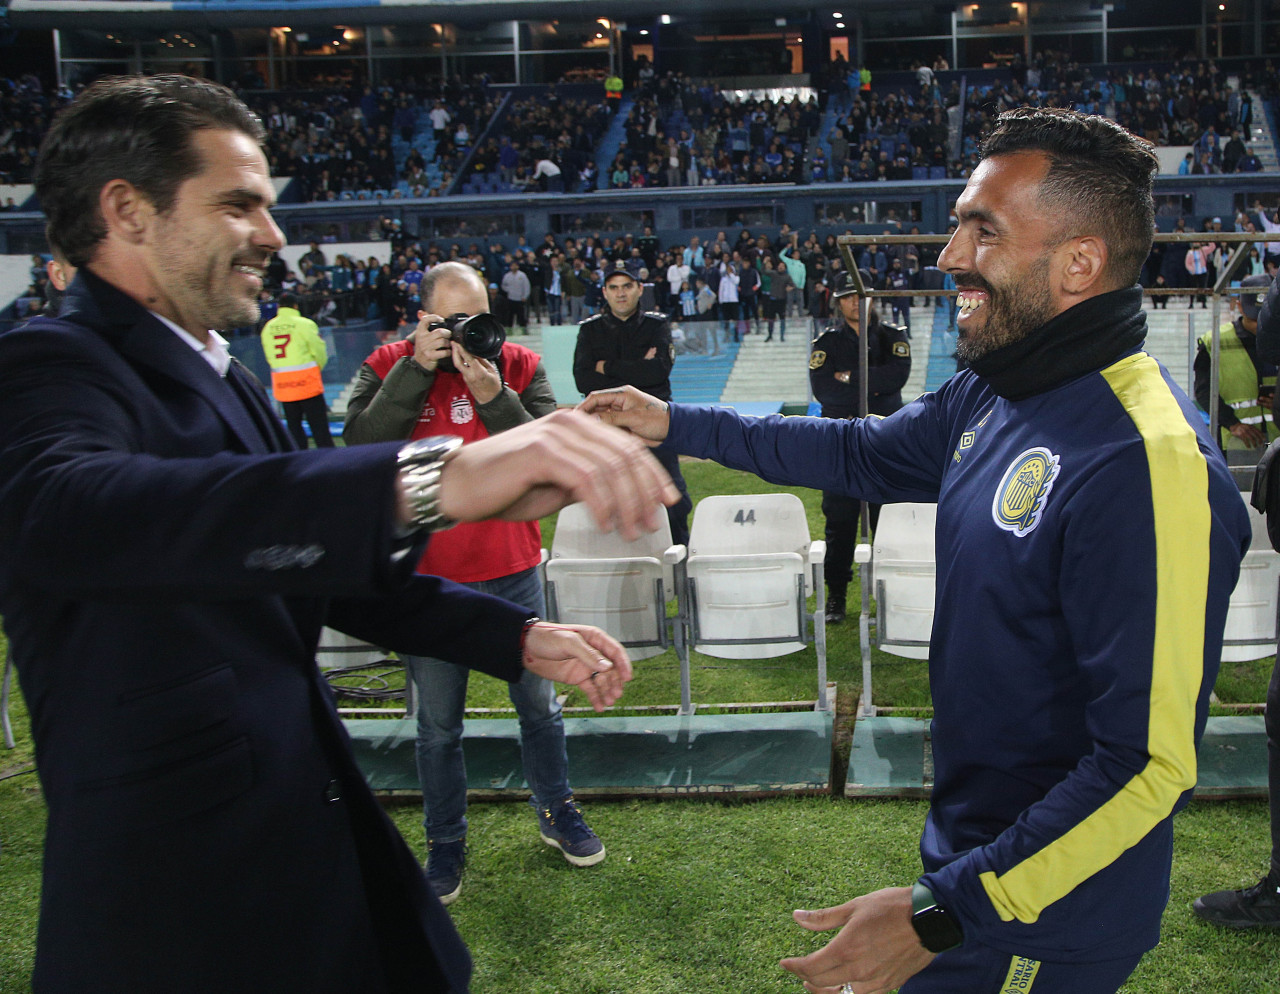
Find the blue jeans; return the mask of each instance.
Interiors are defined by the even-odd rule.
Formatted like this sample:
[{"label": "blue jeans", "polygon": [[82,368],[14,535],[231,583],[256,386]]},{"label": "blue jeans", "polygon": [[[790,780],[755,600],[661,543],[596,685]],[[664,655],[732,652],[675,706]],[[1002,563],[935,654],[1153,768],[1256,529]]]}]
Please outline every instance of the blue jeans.
[{"label": "blue jeans", "polygon": [[[424,824],[428,840],[446,842],[466,837],[466,772],[462,744],[463,720],[469,668],[440,660],[401,654],[402,658],[417,688],[418,698],[415,755],[424,808]],[[509,692],[520,723],[522,760],[526,781],[532,793],[531,806],[550,808],[571,796],[563,721],[553,683],[526,670],[519,682],[510,685]],[[473,589],[499,596],[529,609],[540,616],[545,614],[544,595],[536,568],[503,577],[465,584]]]}]

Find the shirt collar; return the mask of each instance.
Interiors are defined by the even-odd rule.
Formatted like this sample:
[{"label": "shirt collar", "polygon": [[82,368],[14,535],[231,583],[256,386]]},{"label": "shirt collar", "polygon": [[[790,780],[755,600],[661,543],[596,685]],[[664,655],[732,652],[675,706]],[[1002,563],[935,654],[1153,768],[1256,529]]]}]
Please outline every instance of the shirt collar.
[{"label": "shirt collar", "polygon": [[232,358],[228,348],[227,340],[214,330],[209,330],[207,342],[201,342],[193,336],[170,320],[155,312],[150,312],[158,319],[174,332],[178,337],[195,351],[222,377],[226,377]]}]

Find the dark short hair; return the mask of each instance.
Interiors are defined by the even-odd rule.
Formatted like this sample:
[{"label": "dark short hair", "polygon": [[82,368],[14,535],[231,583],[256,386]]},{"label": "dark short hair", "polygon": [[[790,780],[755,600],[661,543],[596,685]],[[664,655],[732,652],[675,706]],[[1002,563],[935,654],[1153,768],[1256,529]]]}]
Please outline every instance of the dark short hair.
[{"label": "dark short hair", "polygon": [[1060,240],[1086,233],[1100,236],[1109,250],[1105,275],[1114,289],[1135,284],[1151,248],[1154,222],[1153,179],[1159,165],[1151,143],[1130,133],[1111,119],[1064,109],[1022,107],[1000,114],[994,129],[982,141],[982,158],[1038,151],[1047,157],[1050,165],[1039,191],[1039,201],[1054,209]]},{"label": "dark short hair", "polygon": [[284,307],[297,308],[300,300],[296,294],[289,292],[283,292],[278,299],[278,305]]},{"label": "dark short hair", "polygon": [[94,83],[56,117],[42,143],[34,177],[37,195],[48,220],[51,239],[59,245],[72,265],[84,266],[107,233],[97,201],[106,183],[122,178],[138,189],[161,214],[171,209],[180,183],[200,172],[203,166],[190,138],[197,130],[220,129],[240,131],[261,145],[266,136],[260,120],[229,89],[209,81],[178,75],[107,77]]},{"label": "dark short hair", "polygon": [[56,239],[51,229],[51,225],[46,221],[45,231],[46,241],[55,260],[69,261],[64,250]]}]

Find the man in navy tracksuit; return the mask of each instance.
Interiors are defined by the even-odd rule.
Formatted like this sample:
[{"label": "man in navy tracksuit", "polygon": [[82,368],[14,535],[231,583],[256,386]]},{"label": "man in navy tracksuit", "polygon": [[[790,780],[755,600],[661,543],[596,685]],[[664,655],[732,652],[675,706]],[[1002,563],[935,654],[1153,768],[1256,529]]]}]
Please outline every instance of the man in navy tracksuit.
[{"label": "man in navy tracksuit", "polygon": [[805,929],[841,931],[823,950],[781,963],[815,988],[978,994],[1111,994],[1158,941],[1161,914],[1169,896],[1173,813],[1185,804],[1196,781],[1196,753],[1215,676],[1227,603],[1251,534],[1242,499],[1191,401],[1141,347],[1147,331],[1136,278],[1150,247],[1154,158],[1149,145],[1107,120],[1061,110],[1020,109],[1001,116],[956,207],[959,227],[938,262],[959,286],[961,351],[970,368],[886,419],[743,418],[731,411],[668,405],[626,389],[591,396],[583,408],[677,450],[757,473],[772,482],[839,490],[872,501],[937,501],[937,595],[930,659],[935,785],[921,844],[923,872],[913,884],[867,894],[832,908],[794,913]]}]

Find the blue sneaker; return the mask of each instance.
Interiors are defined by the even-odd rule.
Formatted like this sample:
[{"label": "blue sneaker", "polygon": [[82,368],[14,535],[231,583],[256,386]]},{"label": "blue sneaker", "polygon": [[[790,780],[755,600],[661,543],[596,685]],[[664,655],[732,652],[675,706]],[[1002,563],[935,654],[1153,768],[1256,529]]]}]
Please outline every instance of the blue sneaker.
[{"label": "blue sneaker", "polygon": [[446,906],[452,903],[459,896],[461,888],[461,878],[465,865],[466,851],[465,838],[449,842],[435,842],[428,839],[428,857],[426,867],[427,881],[432,891],[442,904]]},{"label": "blue sneaker", "polygon": [[570,864],[581,867],[592,866],[602,861],[607,853],[601,841],[586,823],[574,799],[570,798],[550,810],[541,809],[537,811],[540,836],[544,843],[560,850]]}]

